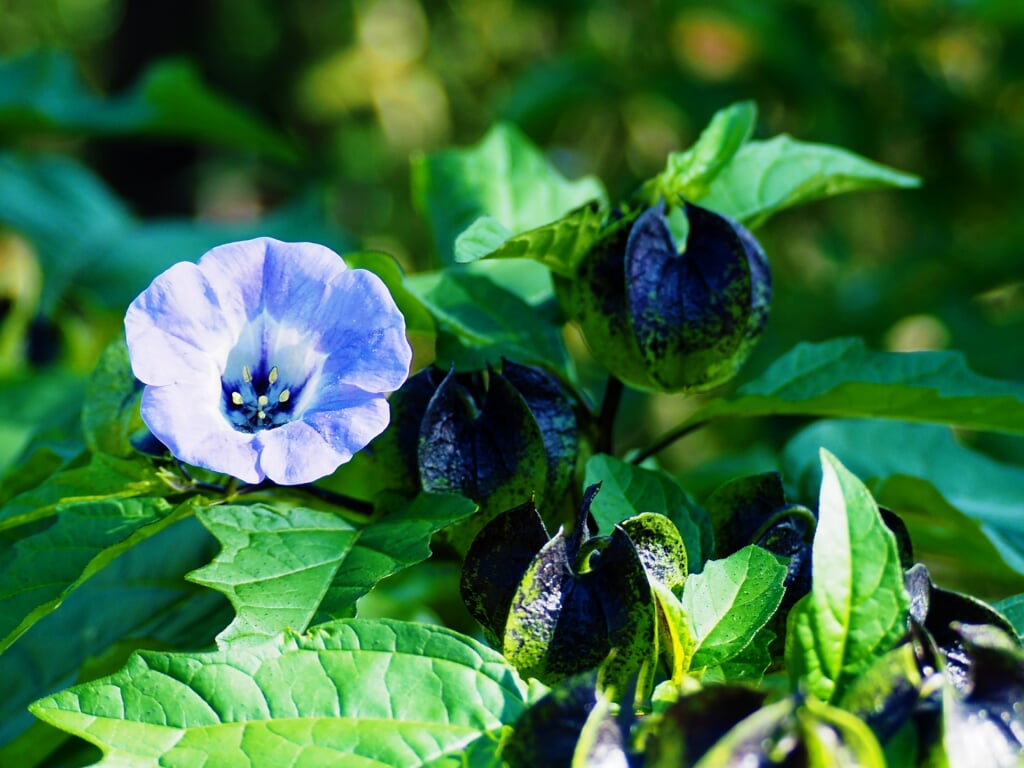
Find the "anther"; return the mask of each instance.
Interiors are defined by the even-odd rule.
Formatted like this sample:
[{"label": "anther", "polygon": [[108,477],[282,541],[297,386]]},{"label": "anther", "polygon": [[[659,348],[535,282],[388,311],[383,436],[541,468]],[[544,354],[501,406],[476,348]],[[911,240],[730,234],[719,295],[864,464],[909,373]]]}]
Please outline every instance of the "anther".
[{"label": "anther", "polygon": [[243,370],[242,375],[245,383],[252,383],[252,377],[248,366],[243,366]]},{"label": "anther", "polygon": [[275,365],[270,371],[268,376],[268,380],[269,384],[273,385],[277,381],[278,377],[278,369]]},{"label": "anther", "polygon": [[241,393],[237,391],[233,391],[231,394],[231,400],[234,405],[238,406],[242,405],[244,401]]},{"label": "anther", "polygon": [[264,395],[259,395],[257,398],[257,403],[261,408],[266,406],[269,402],[268,396]]},{"label": "anther", "polygon": [[278,403],[284,403],[288,401],[290,397],[290,390],[284,389],[280,394],[278,398]]},{"label": "anther", "polygon": [[257,415],[260,420],[262,420],[266,418],[266,412],[261,409],[257,411]]}]

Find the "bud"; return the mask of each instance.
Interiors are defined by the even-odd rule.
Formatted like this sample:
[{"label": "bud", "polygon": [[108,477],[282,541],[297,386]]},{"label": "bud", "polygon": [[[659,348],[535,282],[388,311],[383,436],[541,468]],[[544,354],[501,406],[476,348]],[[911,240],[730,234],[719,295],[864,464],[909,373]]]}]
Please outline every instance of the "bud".
[{"label": "bud", "polygon": [[615,221],[581,262],[571,286],[560,285],[563,298],[567,289],[569,304],[595,358],[628,385],[641,390],[702,392],[729,381],[744,363],[765,325],[771,294],[771,275],[764,251],[748,231],[733,220],[686,202],[682,208],[689,229],[683,249],[679,247],[663,203]]},{"label": "bud", "polygon": [[575,470],[580,443],[579,424],[573,402],[556,378],[539,368],[503,361],[500,373],[492,368],[468,374],[429,368],[410,378],[391,398],[393,425],[377,446],[380,455],[399,467],[401,476],[396,485],[408,492],[426,491],[456,493],[472,499],[485,508],[485,518],[533,498],[555,507],[565,497]]}]

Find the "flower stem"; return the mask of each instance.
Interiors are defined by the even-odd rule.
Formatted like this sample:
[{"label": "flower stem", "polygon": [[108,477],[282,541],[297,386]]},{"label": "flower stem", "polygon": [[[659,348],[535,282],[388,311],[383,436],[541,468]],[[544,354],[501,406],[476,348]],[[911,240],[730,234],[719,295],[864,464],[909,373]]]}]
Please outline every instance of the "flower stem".
[{"label": "flower stem", "polygon": [[374,507],[372,502],[352,497],[312,485],[303,485],[301,490],[319,499],[342,507],[352,512],[368,517],[374,513]]},{"label": "flower stem", "polygon": [[623,393],[624,386],[621,380],[614,376],[610,376],[607,383],[598,417],[598,437],[595,450],[600,453],[612,454],[614,442],[614,424]]}]

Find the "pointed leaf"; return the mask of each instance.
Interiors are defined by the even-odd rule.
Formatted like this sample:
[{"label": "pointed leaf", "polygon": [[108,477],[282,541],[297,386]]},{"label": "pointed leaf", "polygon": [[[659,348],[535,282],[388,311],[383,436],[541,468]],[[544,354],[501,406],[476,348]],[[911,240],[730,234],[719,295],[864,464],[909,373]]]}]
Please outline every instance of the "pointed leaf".
[{"label": "pointed leaf", "polygon": [[812,556],[813,579],[811,592],[798,602],[790,614],[786,643],[786,659],[794,685],[799,681],[813,694],[825,702],[838,700],[855,678],[891,649],[907,630],[909,604],[895,537],[883,523],[877,507],[864,485],[829,453],[821,449],[823,476],[819,505],[819,522],[815,534]]},{"label": "pointed leaf", "polygon": [[217,638],[219,648],[231,643],[260,642],[285,630],[304,631],[315,614],[324,595],[360,533],[338,515],[300,507],[281,512],[264,506],[220,505],[199,510],[196,517],[222,544],[222,550],[210,564],[189,574],[189,580],[220,591],[230,600],[238,615]]},{"label": "pointed leaf", "polygon": [[816,343],[801,343],[728,398],[711,402],[686,422],[687,427],[702,424],[714,418],[789,415],[892,418],[913,421],[941,423],[975,429],[1024,434],[1024,390],[1019,383],[986,378],[969,371],[960,352],[876,352],[867,349],[862,339],[845,338]]},{"label": "pointed leaf", "polygon": [[350,620],[323,625],[304,635],[288,635],[257,645],[210,653],[138,653],[117,674],[40,700],[31,707],[37,717],[88,740],[105,750],[101,766],[142,766],[207,764],[260,766],[347,764],[401,768],[436,764],[447,756],[455,760],[468,746],[512,723],[524,710],[526,687],[498,654],[479,643],[443,628],[399,622]]},{"label": "pointed leaf", "polygon": [[851,191],[890,187],[901,188],[916,188],[920,182],[917,177],[890,168],[834,146],[797,141],[785,134],[766,141],[753,141],[743,145],[712,181],[708,194],[699,200],[701,205],[738,220],[750,227],[757,227],[778,210]]}]

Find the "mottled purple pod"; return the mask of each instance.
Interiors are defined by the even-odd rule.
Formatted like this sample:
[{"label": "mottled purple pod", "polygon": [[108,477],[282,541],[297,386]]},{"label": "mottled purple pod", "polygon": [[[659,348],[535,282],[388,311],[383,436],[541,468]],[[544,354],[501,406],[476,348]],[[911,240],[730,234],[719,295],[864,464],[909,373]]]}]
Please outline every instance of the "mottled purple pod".
[{"label": "mottled purple pod", "polygon": [[765,326],[771,297],[771,274],[765,253],[750,233],[735,221],[687,202],[683,207],[689,230],[682,249],[670,229],[664,203],[615,222],[581,263],[569,290],[571,308],[595,357],[615,375],[634,388],[651,391],[705,391],[731,380],[745,361]]}]

